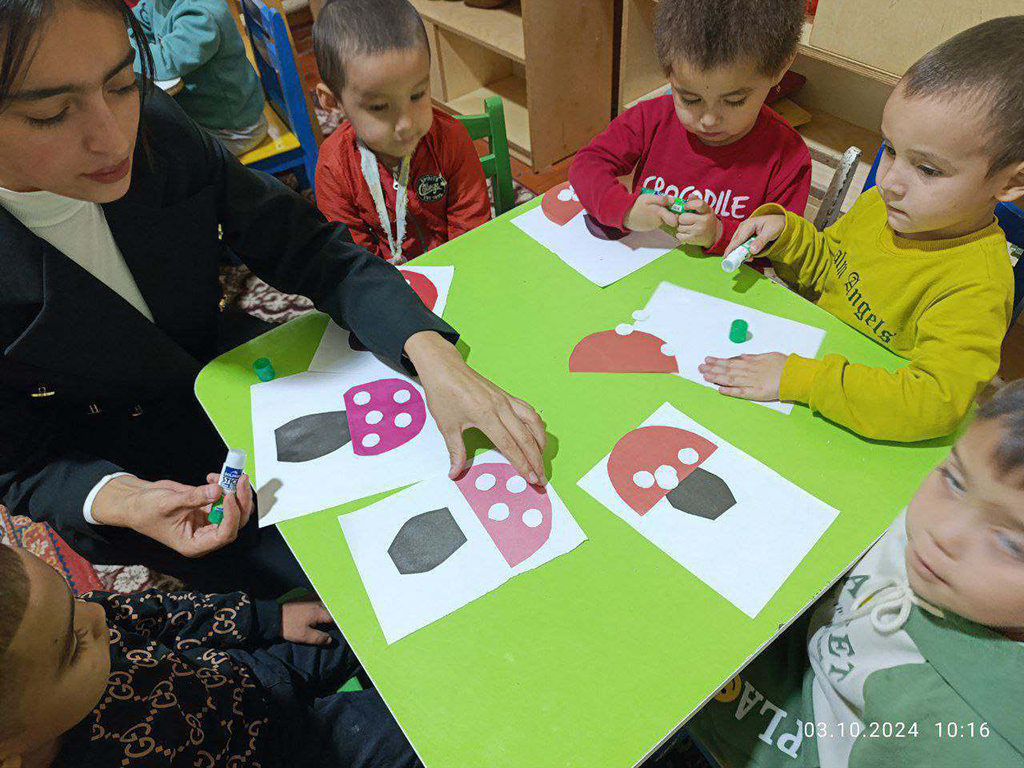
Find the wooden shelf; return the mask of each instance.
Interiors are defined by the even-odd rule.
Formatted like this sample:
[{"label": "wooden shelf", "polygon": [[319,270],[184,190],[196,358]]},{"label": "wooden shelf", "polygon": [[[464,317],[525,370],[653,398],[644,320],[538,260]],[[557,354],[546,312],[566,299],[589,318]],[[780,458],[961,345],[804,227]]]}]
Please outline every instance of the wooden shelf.
[{"label": "wooden shelf", "polygon": [[470,7],[461,2],[452,2],[448,0],[409,0],[426,20],[441,28],[452,31],[520,64],[526,64],[523,19],[519,0],[499,9],[484,9]]},{"label": "wooden shelf", "polygon": [[531,153],[530,122],[527,106],[527,89],[525,79],[512,75],[478,88],[450,101],[439,105],[457,115],[484,113],[483,103],[486,98],[497,95],[503,98],[508,144],[521,155],[529,157]]},{"label": "wooden shelf", "polygon": [[803,25],[798,51],[807,56],[858,74],[889,86],[894,86],[900,81],[898,76],[817,47],[811,45],[811,34],[813,27],[813,17],[807,17]]}]

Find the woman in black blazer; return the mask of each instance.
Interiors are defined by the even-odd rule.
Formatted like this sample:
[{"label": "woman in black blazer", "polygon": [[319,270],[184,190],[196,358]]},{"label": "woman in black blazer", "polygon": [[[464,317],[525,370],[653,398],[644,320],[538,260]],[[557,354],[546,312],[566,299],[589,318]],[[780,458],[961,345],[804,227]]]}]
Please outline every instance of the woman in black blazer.
[{"label": "woman in black blazer", "polygon": [[[394,268],[353,244],[345,226],[326,223],[310,204],[269,176],[247,169],[185,116],[172,99],[150,86],[148,60],[137,83],[126,27],[137,24],[122,0],[96,0],[77,8],[89,12],[89,23],[69,24],[65,4],[50,0],[0,0],[0,351],[0,501],[12,510],[52,524],[78,552],[94,563],[141,563],[183,578],[197,588],[271,595],[306,581],[274,528],[258,529],[247,482],[229,501],[220,527],[206,524],[206,511],[217,494],[216,475],[226,450],[192,395],[193,380],[205,362],[251,335],[257,322],[219,312],[218,264],[226,244],[259,276],[282,291],[303,294],[375,352],[418,374],[451,454],[453,475],[466,463],[462,431],[477,425],[523,474],[543,484],[544,425],[534,410],[469,369],[453,346],[457,334],[428,311]],[[47,204],[73,213],[50,220],[34,214]]]}]

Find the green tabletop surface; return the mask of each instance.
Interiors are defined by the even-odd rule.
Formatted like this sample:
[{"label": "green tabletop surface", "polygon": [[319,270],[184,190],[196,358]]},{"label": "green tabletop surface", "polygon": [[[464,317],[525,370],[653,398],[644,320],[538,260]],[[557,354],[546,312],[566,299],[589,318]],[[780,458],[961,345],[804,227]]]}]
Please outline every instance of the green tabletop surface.
[{"label": "green tabletop surface", "polygon": [[[516,578],[474,602],[387,646],[336,518],[383,496],[337,506],[280,524],[279,528],[427,768],[515,768],[632,766],[640,761],[844,571],[897,515],[925,475],[945,453],[953,438],[906,445],[864,440],[797,405],[789,416],[668,374],[568,373],[568,356],[576,342],[589,333],[628,322],[662,280],[825,329],[820,355],[839,353],[860,362],[893,370],[905,362],[819,308],[745,267],[729,276],[716,259],[677,249],[611,286],[599,289],[510,223],[538,199],[415,260],[417,265],[453,264],[456,270],[444,317],[460,331],[473,368],[536,407],[549,426],[549,480],[590,540],[569,553]],[[619,439],[666,401],[840,512],[836,520],[757,617],[750,619],[575,485]],[[279,377],[306,370],[325,327],[327,316],[312,312],[219,357],[204,368],[195,382],[197,395],[228,446],[247,450],[250,475],[254,467],[249,387],[258,381],[251,366],[256,358],[269,357]]]}]

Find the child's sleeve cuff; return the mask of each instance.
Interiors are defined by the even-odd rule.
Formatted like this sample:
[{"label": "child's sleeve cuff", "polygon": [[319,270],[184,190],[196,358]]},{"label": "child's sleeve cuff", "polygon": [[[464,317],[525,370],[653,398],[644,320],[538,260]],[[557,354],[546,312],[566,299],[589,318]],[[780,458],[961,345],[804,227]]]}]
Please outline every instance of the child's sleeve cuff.
[{"label": "child's sleeve cuff", "polygon": [[815,377],[822,364],[821,360],[805,358],[795,354],[790,354],[784,366],[779,387],[779,400],[789,402],[808,403]]},{"label": "child's sleeve cuff", "polygon": [[282,611],[281,606],[276,600],[253,600],[254,624],[252,639],[261,640],[268,642],[276,641],[281,639],[282,625]]}]

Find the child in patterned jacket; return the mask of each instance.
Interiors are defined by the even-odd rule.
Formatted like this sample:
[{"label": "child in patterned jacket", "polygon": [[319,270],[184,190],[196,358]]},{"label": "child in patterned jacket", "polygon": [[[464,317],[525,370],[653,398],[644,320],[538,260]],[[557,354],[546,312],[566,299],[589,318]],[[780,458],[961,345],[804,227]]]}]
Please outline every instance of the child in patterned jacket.
[{"label": "child in patterned jacket", "polygon": [[316,629],[332,620],[320,602],[251,601],[245,594],[214,595],[152,591],[131,595],[90,593],[77,600],[57,573],[29,552],[0,545],[0,764],[1,768],[200,765],[238,768],[292,765],[403,766],[418,764],[414,754],[376,690],[335,693],[360,667],[336,629]]}]

